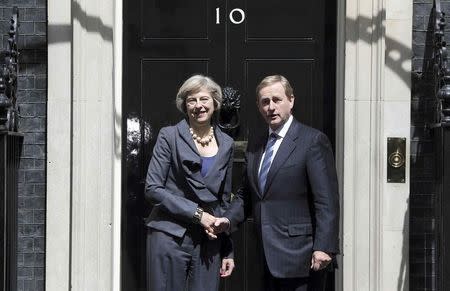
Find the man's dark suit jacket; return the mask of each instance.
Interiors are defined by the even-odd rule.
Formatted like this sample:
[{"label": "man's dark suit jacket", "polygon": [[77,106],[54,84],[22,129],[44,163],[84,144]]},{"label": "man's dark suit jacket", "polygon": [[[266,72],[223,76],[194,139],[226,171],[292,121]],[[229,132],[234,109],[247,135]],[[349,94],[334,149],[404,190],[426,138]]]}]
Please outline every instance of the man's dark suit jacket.
[{"label": "man's dark suit jacket", "polygon": [[[162,128],[156,142],[146,178],[145,197],[154,207],[146,221],[148,227],[165,232],[176,237],[183,237],[189,225],[193,223],[193,215],[199,205],[206,211],[218,217],[223,216],[229,206],[231,198],[231,174],[233,159],[233,139],[216,127],[214,131],[219,148],[213,164],[205,176],[201,176],[201,158],[192,138],[187,121],[182,119],[177,125]],[[227,249],[222,248],[223,256],[232,256],[229,238],[223,237]]]},{"label": "man's dark suit jacket", "polygon": [[331,254],[338,254],[339,214],[339,200],[337,178],[332,150],[329,141],[325,135],[317,130],[302,124],[294,119],[283,140],[272,162],[267,178],[264,191],[260,191],[258,184],[258,171],[261,159],[267,140],[267,131],[264,137],[249,141],[246,153],[246,172],[244,176],[244,185],[237,194],[233,204],[233,210],[227,214],[234,228],[242,219],[243,204],[251,203],[253,216],[269,270],[274,277],[281,278],[306,277],[310,274],[311,259],[313,251],[318,250]]}]

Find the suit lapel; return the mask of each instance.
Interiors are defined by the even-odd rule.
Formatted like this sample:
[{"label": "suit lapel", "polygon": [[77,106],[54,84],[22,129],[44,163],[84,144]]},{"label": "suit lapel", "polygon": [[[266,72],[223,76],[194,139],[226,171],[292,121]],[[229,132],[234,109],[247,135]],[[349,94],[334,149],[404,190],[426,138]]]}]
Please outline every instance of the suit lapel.
[{"label": "suit lapel", "polygon": [[218,145],[218,151],[216,155],[215,160],[205,177],[203,177],[205,183],[207,188],[213,193],[218,194],[220,190],[221,185],[227,170],[228,163],[230,158],[230,151],[233,147],[233,143],[225,137],[224,133],[217,127],[215,129],[215,135]]},{"label": "suit lapel", "polygon": [[175,139],[177,146],[177,154],[181,167],[185,173],[185,177],[188,187],[192,190],[187,190],[197,196],[202,201],[206,203],[215,201],[218,199],[207,188],[201,174],[201,160],[197,149],[190,133],[188,124],[186,120],[182,120],[177,126],[178,132],[180,138]]},{"label": "suit lapel", "polygon": [[191,134],[189,130],[189,126],[187,121],[183,119],[183,120],[178,123],[177,126],[178,132],[180,136],[184,142],[187,147],[188,145],[189,153],[193,155],[192,158],[197,160],[200,162],[200,157]]},{"label": "suit lapel", "polygon": [[251,174],[253,179],[253,183],[254,187],[256,190],[257,195],[262,198],[262,194],[260,189],[259,188],[259,178],[258,173],[259,167],[264,150],[268,138],[267,133],[265,136],[261,136],[255,148],[256,148],[255,154],[253,156],[253,160],[248,162],[250,162],[251,167]]},{"label": "suit lapel", "polygon": [[278,171],[281,167],[284,164],[296,147],[295,141],[297,138],[297,123],[295,119],[294,119],[284,138],[273,160],[268,173],[266,181],[265,188],[263,192],[263,196],[266,194]]},{"label": "suit lapel", "polygon": [[189,130],[189,126],[186,120],[182,120],[177,126],[178,131],[180,138],[177,142],[178,157],[181,165],[186,175],[184,175],[189,186],[201,201],[209,203],[208,202],[216,201],[219,190],[225,174],[232,143],[226,140],[220,129],[216,128],[215,132],[218,145],[218,152],[215,161],[204,178],[201,174],[201,158],[196,147]]}]

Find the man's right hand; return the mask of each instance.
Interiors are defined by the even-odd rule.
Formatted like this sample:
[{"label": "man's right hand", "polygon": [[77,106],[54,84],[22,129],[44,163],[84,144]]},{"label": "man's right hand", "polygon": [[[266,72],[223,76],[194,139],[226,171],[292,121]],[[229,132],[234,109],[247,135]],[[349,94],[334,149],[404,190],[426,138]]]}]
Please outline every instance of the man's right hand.
[{"label": "man's right hand", "polygon": [[204,212],[200,221],[200,223],[204,228],[207,235],[209,239],[217,239],[217,235],[228,230],[230,226],[230,222],[229,222],[228,218],[223,217],[217,218],[214,216],[206,212]]},{"label": "man's right hand", "polygon": [[217,234],[228,231],[230,228],[230,222],[228,218],[224,217],[220,217],[218,218],[217,218],[213,226],[214,232],[216,234]]},{"label": "man's right hand", "polygon": [[314,269],[312,270],[317,271],[325,268],[326,267],[331,263],[332,259],[330,255],[322,251],[314,251],[312,256],[311,263],[311,269]]}]

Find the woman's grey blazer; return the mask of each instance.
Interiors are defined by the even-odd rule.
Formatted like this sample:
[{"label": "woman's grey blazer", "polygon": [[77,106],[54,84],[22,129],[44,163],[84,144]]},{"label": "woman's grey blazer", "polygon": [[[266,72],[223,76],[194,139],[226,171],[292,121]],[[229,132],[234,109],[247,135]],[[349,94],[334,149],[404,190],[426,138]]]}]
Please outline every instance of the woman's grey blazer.
[{"label": "woman's grey blazer", "polygon": [[201,174],[201,159],[190,133],[187,121],[183,119],[177,125],[165,127],[160,130],[147,173],[145,191],[145,197],[154,207],[146,221],[147,226],[170,234],[177,237],[182,237],[186,231],[186,227],[193,222],[193,215],[199,205],[206,211],[218,217],[224,216],[230,204],[231,196],[231,175],[233,160],[233,139],[224,133],[216,126],[214,130],[219,149],[214,163],[204,178]]}]

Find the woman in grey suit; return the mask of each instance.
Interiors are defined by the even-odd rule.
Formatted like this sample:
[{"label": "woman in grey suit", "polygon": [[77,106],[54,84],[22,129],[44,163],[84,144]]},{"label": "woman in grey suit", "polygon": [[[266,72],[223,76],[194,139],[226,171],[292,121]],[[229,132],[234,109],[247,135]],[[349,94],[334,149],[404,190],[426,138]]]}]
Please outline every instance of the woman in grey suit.
[{"label": "woman in grey suit", "polygon": [[176,99],[177,108],[187,115],[177,125],[161,128],[148,169],[145,191],[146,199],[154,206],[147,220],[148,231],[147,240],[147,290],[152,291],[168,290],[179,291],[189,290],[202,291],[211,291],[218,290],[220,277],[229,277],[234,267],[231,239],[226,233],[214,234],[229,228],[229,220],[225,218],[231,197],[231,177],[233,150],[233,140],[212,123],[214,112],[220,109],[222,98],[221,88],[211,78],[200,75],[195,75],[185,81],[179,90]]}]

